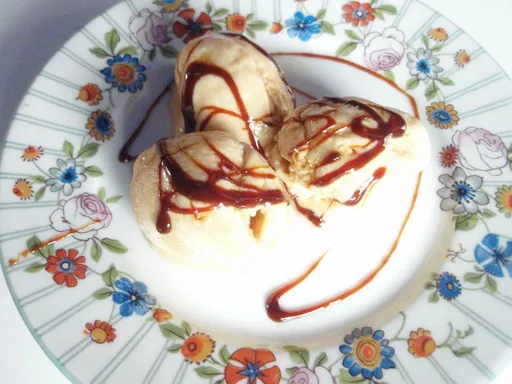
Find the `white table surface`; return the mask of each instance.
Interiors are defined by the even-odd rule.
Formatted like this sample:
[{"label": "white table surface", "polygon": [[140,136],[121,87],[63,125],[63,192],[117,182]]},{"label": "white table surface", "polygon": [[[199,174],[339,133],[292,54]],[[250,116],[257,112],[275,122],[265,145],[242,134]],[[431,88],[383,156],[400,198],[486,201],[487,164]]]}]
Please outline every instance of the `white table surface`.
[{"label": "white table surface", "polygon": [[[21,97],[43,65],[53,54],[74,32],[78,28],[118,1],[116,0],[0,0],[0,50],[1,54],[0,97],[0,134],[3,134]],[[69,382],[50,361],[27,330],[12,301],[2,275],[0,281],[0,384],[26,384],[41,383],[64,384]],[[512,8],[512,0],[424,0],[424,2],[445,15],[461,27],[480,43],[501,65],[508,74],[512,75],[512,51],[507,40],[511,33],[504,34],[509,21]],[[503,384],[512,382],[512,363],[510,369],[502,374],[496,383]]]}]

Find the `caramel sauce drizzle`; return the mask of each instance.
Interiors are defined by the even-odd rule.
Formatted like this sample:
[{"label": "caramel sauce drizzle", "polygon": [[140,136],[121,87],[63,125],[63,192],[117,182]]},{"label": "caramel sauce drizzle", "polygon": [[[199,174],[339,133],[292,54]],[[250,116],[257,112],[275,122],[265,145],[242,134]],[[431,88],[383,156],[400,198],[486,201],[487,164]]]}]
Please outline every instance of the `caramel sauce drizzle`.
[{"label": "caramel sauce drizzle", "polygon": [[8,267],[12,266],[19,262],[22,258],[26,258],[30,254],[36,252],[49,245],[56,243],[56,242],[81,231],[95,224],[100,222],[100,220],[95,220],[85,225],[75,229],[72,229],[34,246],[19,253],[16,258],[12,258],[8,260]]},{"label": "caramel sauce drizzle", "polygon": [[378,274],[388,262],[396,249],[413,210],[416,202],[421,179],[421,173],[418,178],[413,198],[407,214],[395,239],[391,247],[379,265],[366,276],[356,285],[341,293],[333,297],[315,304],[296,310],[287,310],[281,307],[279,302],[281,297],[303,282],[318,266],[325,255],[321,256],[303,275],[279,288],[270,294],[266,302],[266,311],[269,318],[276,322],[284,322],[316,312],[330,305],[343,300],[351,296],[359,291],[369,284]]},{"label": "caramel sauce drizzle", "polygon": [[[208,147],[218,157],[217,169],[212,169],[199,162],[190,155],[186,154],[195,165],[207,174],[207,180],[201,181],[193,179],[173,158],[166,148],[165,141],[161,140],[157,143],[158,152],[161,159],[158,172],[159,176],[159,195],[160,205],[156,227],[161,234],[170,233],[172,226],[169,212],[198,215],[204,212],[210,211],[222,205],[240,208],[249,208],[268,203],[277,204],[285,201],[285,197],[280,189],[264,189],[242,180],[246,176],[261,179],[275,179],[276,177],[273,173],[265,172],[264,169],[270,170],[270,167],[262,166],[243,168],[234,163],[205,138],[203,138]],[[189,208],[181,207],[175,203],[175,197],[178,194],[185,196],[191,201]],[[218,182],[225,180],[234,186],[243,189],[227,189],[219,186]],[[170,181],[170,190],[165,189],[163,177],[165,173]],[[202,207],[193,206],[194,201],[208,204]]]}]

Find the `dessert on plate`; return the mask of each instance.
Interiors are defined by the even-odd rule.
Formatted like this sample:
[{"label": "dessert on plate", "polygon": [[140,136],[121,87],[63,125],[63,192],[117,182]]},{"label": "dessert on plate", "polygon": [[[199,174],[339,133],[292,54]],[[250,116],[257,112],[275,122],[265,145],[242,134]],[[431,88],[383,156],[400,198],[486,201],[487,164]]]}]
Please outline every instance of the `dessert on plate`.
[{"label": "dessert on plate", "polygon": [[[268,258],[277,262],[292,257],[297,265],[313,265],[299,281],[308,276],[321,262],[341,266],[343,258],[323,258],[332,248],[340,252],[344,236],[355,236],[350,232],[368,230],[379,232],[381,239],[373,245],[385,244],[364,270],[368,272],[363,285],[348,290],[355,292],[376,276],[389,259],[407,221],[407,203],[395,212],[387,202],[405,200],[395,189],[404,190],[404,197],[418,185],[418,176],[427,163],[430,150],[428,137],[420,121],[406,113],[356,97],[323,97],[295,107],[294,98],[279,67],[264,50],[240,35],[211,33],[189,42],[179,54],[175,70],[175,82],[170,106],[177,137],[161,140],[141,154],[136,161],[131,186],[132,202],[137,220],[144,235],[171,262],[227,268],[243,265],[245,269]],[[294,317],[279,308],[279,293],[267,307],[270,318],[277,321]],[[405,217],[380,230],[377,217],[403,211]],[[343,294],[299,312],[301,316],[350,295]]]}]

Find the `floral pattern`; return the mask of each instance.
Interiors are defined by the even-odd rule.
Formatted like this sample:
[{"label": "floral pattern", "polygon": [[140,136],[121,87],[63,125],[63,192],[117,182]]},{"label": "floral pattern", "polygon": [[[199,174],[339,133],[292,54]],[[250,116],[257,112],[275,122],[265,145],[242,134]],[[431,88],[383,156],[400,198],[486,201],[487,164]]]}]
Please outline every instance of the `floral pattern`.
[{"label": "floral pattern", "polygon": [[298,37],[301,41],[305,42],[311,39],[313,35],[320,33],[321,29],[321,25],[317,21],[316,17],[310,15],[306,16],[306,15],[299,11],[294,14],[294,17],[286,20],[285,24],[287,28],[287,32],[290,37]]},{"label": "floral pattern", "polygon": [[[429,306],[441,301],[457,305],[461,296],[478,289],[498,296],[503,279],[512,278],[512,238],[491,231],[496,210],[504,221],[512,216],[512,184],[494,178],[509,174],[512,167],[512,145],[508,137],[492,133],[500,129],[472,127],[470,120],[457,110],[445,95],[446,90],[456,85],[442,56],[447,56],[452,65],[461,70],[472,65],[472,52],[460,45],[451,52],[444,43],[452,41],[452,30],[444,25],[431,25],[414,42],[398,24],[386,26],[400,10],[393,5],[372,1],[345,1],[334,14],[323,9],[310,13],[310,1],[296,1],[297,10],[271,20],[257,20],[255,14],[213,6],[209,1],[202,9],[191,9],[186,0],[155,0],[153,6],[134,11],[121,37],[116,28],[105,32],[101,46],[89,47],[103,80],[76,87],[76,103],[91,112],[83,121],[83,137],[78,141],[64,140],[55,160],[56,150],[38,145],[23,145],[19,160],[35,172],[29,177],[17,177],[9,185],[11,197],[24,202],[54,202],[48,222],[56,236],[72,236],[78,245],[56,251],[53,242],[44,241],[33,235],[26,240],[26,248],[34,259],[22,267],[27,274],[42,272],[52,285],[73,288],[95,278],[105,284],[92,293],[95,300],[105,300],[113,309],[101,320],[83,319],[82,332],[96,344],[109,344],[117,341],[116,319],[129,317],[154,324],[169,343],[167,351],[188,364],[198,378],[222,383],[306,384],[364,382],[379,383],[395,366],[394,354],[399,348],[417,359],[427,359],[446,347],[457,358],[471,356],[475,347],[464,345],[474,332],[471,326],[464,330],[454,328],[449,324],[446,338],[436,329],[406,326],[406,314],[402,313],[402,322],[395,336],[367,326],[356,328],[345,338],[337,351],[316,351],[316,359],[308,349],[286,346],[288,364],[281,361],[283,354],[264,349],[240,348],[233,351],[184,321],[179,322],[149,294],[147,286],[113,264],[103,271],[96,269],[105,252],[123,254],[129,250],[121,241],[106,236],[114,218],[111,208],[122,196],[108,196],[104,188],[90,194],[91,179],[103,176],[103,170],[90,162],[115,135],[115,101],[142,90],[150,74],[149,65],[159,55],[166,59],[175,58],[180,45],[211,31],[229,31],[255,38],[259,32],[308,42],[324,34],[342,36],[343,41],[333,55],[353,58],[392,81],[402,81],[403,88],[428,101],[425,116],[431,126],[450,136],[437,150],[439,163],[448,173],[439,176],[440,188],[438,192],[441,209],[453,213],[456,231],[467,232],[477,228],[488,231],[474,247],[462,247],[447,250],[446,256],[450,264],[463,263],[465,270],[446,270],[433,274],[425,284]],[[393,71],[403,67],[409,78],[397,80]]]},{"label": "floral pattern", "polygon": [[82,183],[86,181],[87,177],[85,174],[86,170],[82,165],[77,165],[75,159],[68,159],[65,161],[62,159],[57,159],[57,167],[53,167],[49,169],[49,173],[52,177],[46,179],[45,184],[49,187],[52,192],[62,191],[65,196],[70,196],[73,192],[73,190],[81,187]]},{"label": "floral pattern", "polygon": [[104,321],[97,320],[92,323],[86,323],[84,333],[87,335],[89,335],[92,341],[98,344],[109,343],[113,342],[117,337],[116,333],[116,329],[114,328],[108,323]]},{"label": "floral pattern", "polygon": [[440,176],[439,181],[445,186],[436,193],[442,198],[441,205],[441,209],[445,211],[452,211],[456,214],[460,214],[466,212],[472,214],[478,213],[479,205],[485,205],[489,203],[489,198],[485,193],[479,190],[483,182],[483,178],[476,175],[467,176],[464,170],[460,167],[456,167],[452,175],[446,174]]},{"label": "floral pattern", "polygon": [[371,327],[364,327],[361,329],[357,328],[353,330],[351,334],[345,336],[344,341],[346,343],[339,347],[340,352],[345,356],[342,363],[343,367],[347,368],[350,375],[355,376],[361,375],[366,379],[370,380],[374,377],[380,380],[383,376],[383,369],[395,368],[395,364],[392,360],[394,353],[394,349],[389,346],[389,340],[384,339],[384,332],[380,330],[373,331]]},{"label": "floral pattern", "polygon": [[114,283],[117,291],[113,293],[112,298],[115,303],[120,305],[120,315],[125,317],[130,316],[134,313],[141,316],[146,314],[150,309],[150,308],[156,304],[156,300],[154,296],[148,294],[146,285],[141,282],[131,282],[127,277],[122,277]]}]

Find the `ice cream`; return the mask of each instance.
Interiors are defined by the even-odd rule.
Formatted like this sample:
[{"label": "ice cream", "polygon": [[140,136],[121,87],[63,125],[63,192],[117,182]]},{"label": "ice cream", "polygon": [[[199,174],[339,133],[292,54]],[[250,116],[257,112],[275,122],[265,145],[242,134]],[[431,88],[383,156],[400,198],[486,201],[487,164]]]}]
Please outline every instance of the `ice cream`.
[{"label": "ice cream", "polygon": [[417,175],[428,161],[429,147],[428,137],[422,123],[417,119],[403,112],[375,104],[367,100],[356,98],[322,98],[299,106],[285,122],[275,138],[275,145],[271,152],[270,161],[279,176],[286,184],[291,193],[301,200],[322,199],[333,200],[344,205],[356,205],[375,182],[394,173],[400,172],[404,177]]},{"label": "ice cream", "polygon": [[212,33],[197,39],[185,46],[178,57],[175,69],[175,86],[170,105],[175,131],[179,133],[219,130],[228,132],[239,141],[247,143],[257,148],[265,147],[285,118],[294,109],[294,98],[279,68],[268,54],[258,46],[241,35]]},{"label": "ice cream", "polygon": [[160,141],[140,155],[135,164],[131,188],[132,203],[138,223],[146,237],[154,244],[175,260],[182,258],[213,263],[220,259],[224,262],[229,259],[260,244],[271,243],[277,231],[271,226],[279,224],[273,217],[287,207],[287,194],[275,173],[260,153],[250,146],[234,139],[223,131],[191,133],[177,138]]}]

